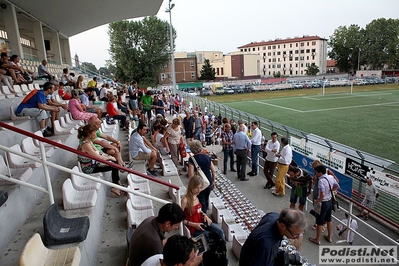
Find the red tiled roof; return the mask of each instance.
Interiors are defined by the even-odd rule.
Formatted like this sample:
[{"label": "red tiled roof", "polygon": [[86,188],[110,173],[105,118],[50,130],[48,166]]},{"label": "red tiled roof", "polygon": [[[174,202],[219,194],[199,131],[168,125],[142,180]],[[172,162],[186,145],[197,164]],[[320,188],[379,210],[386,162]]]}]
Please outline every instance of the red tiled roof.
[{"label": "red tiled roof", "polygon": [[238,47],[238,49],[244,48],[261,46],[277,44],[289,43],[296,42],[308,41],[319,40],[327,40],[318,36],[305,36],[303,37],[294,38],[286,39],[278,39],[271,41],[256,42],[252,42],[248,44],[241,46]]}]

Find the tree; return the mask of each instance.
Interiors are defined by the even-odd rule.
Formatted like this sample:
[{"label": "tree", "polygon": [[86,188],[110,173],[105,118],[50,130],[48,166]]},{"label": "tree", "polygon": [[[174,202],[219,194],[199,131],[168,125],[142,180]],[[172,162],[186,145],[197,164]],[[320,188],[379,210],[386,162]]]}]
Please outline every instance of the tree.
[{"label": "tree", "polygon": [[199,79],[202,80],[214,80],[216,74],[215,69],[210,63],[209,59],[205,59],[204,63],[200,72],[201,75]]},{"label": "tree", "polygon": [[330,38],[328,44],[331,50],[328,54],[330,58],[337,61],[337,66],[341,71],[348,72],[351,70],[356,70],[357,68],[359,50],[362,44],[361,37],[362,32],[358,25],[350,25],[349,27],[343,26],[338,27]]},{"label": "tree", "polygon": [[372,22],[366,25],[365,29],[360,57],[365,59],[365,62],[368,67],[372,69],[382,69],[385,64],[390,68],[398,68],[399,50],[399,19],[389,19],[381,18],[372,21]]},{"label": "tree", "polygon": [[317,66],[313,63],[310,65],[309,65],[305,71],[306,75],[310,76],[314,76],[317,75],[318,71],[319,73],[319,67]]},{"label": "tree", "polygon": [[91,63],[87,62],[83,62],[82,64],[81,62],[80,69],[84,69],[83,70],[92,74],[95,73],[97,73],[97,69],[95,65]]},{"label": "tree", "polygon": [[273,72],[273,76],[276,78],[280,78],[281,76],[281,72],[279,71],[277,72]]},{"label": "tree", "polygon": [[[114,74],[119,80],[128,81],[134,79],[140,83],[156,83],[160,72],[167,64],[170,56],[169,27],[169,23],[161,20],[153,16],[147,17],[140,21],[123,21],[110,23],[108,31],[110,38],[110,52],[112,63],[115,67]],[[173,28],[174,36],[174,40],[177,36]]]}]

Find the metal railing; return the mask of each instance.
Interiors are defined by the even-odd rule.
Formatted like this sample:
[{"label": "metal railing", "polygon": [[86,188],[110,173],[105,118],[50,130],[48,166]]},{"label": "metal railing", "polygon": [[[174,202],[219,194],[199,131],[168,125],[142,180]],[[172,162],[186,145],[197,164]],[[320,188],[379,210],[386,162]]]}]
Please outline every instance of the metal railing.
[{"label": "metal railing", "polygon": [[[74,174],[98,183],[130,193],[156,201],[165,204],[171,202],[147,194],[136,191],[137,190],[127,188],[92,176],[78,171],[74,171],[66,167],[47,161],[44,143],[52,145],[59,148],[64,151],[70,152],[93,159],[99,162],[129,173],[134,174],[165,186],[175,189],[177,192],[177,202],[180,206],[181,198],[180,187],[176,185],[172,184],[125,167],[119,165],[100,158],[97,158],[87,153],[82,152],[78,150],[42,137],[7,124],[0,122],[0,127],[10,130],[34,139],[38,140],[40,145],[40,157],[33,156],[13,150],[3,145],[0,145],[0,149],[17,155],[42,164],[44,171],[44,176],[47,188],[45,188],[23,181],[4,175],[0,174],[0,178],[10,182],[36,190],[42,192],[47,193],[51,204],[55,203],[54,202],[53,190],[49,173],[48,167],[52,167],[67,173]],[[183,234],[182,229],[180,226],[181,234]],[[9,164],[6,160],[6,162],[9,169]]]}]

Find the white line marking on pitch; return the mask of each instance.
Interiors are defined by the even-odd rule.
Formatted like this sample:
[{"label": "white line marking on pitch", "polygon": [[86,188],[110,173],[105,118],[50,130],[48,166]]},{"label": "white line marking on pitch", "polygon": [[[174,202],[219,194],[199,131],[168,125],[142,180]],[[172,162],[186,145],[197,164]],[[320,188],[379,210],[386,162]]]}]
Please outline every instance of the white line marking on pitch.
[{"label": "white line marking on pitch", "polygon": [[322,111],[337,110],[348,109],[364,107],[377,106],[387,105],[394,104],[399,104],[399,102],[391,102],[389,103],[373,104],[365,105],[353,106],[343,107],[329,108],[323,109],[319,109],[304,111],[299,111],[302,113],[318,112]]},{"label": "white line marking on pitch", "polygon": [[290,108],[281,106],[268,103],[256,101],[253,101],[260,104],[262,104],[272,106],[278,108],[284,109],[296,112],[302,113],[304,111],[302,111],[295,109]]},{"label": "white line marking on pitch", "polygon": [[351,97],[371,97],[385,95],[390,95],[393,93],[375,93],[373,94],[352,94],[345,96],[335,97],[329,96],[331,97],[321,96],[313,96],[315,97],[309,96],[305,96],[301,98],[318,101],[326,100],[330,100],[346,98]]}]

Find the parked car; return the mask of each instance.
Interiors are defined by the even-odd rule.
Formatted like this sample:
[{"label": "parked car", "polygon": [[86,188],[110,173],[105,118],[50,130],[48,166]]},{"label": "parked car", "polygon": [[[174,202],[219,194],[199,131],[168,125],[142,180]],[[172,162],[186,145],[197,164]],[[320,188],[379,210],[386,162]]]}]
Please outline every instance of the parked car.
[{"label": "parked car", "polygon": [[233,89],[225,87],[224,90],[226,94],[234,94],[235,93]]},{"label": "parked car", "polygon": [[221,87],[217,87],[219,88],[216,88],[215,93],[217,95],[221,95],[225,94],[225,90]]},{"label": "parked car", "polygon": [[207,96],[211,95],[211,91],[209,90],[201,90],[200,95],[205,96]]},{"label": "parked car", "polygon": [[238,93],[244,93],[244,89],[240,87],[239,87],[235,89],[235,92]]},{"label": "parked car", "polygon": [[319,88],[320,86],[320,85],[317,81],[313,81],[311,84],[312,88]]},{"label": "parked car", "polygon": [[298,83],[294,83],[293,85],[292,83],[292,88],[295,89],[302,89],[303,88],[302,84]]}]

